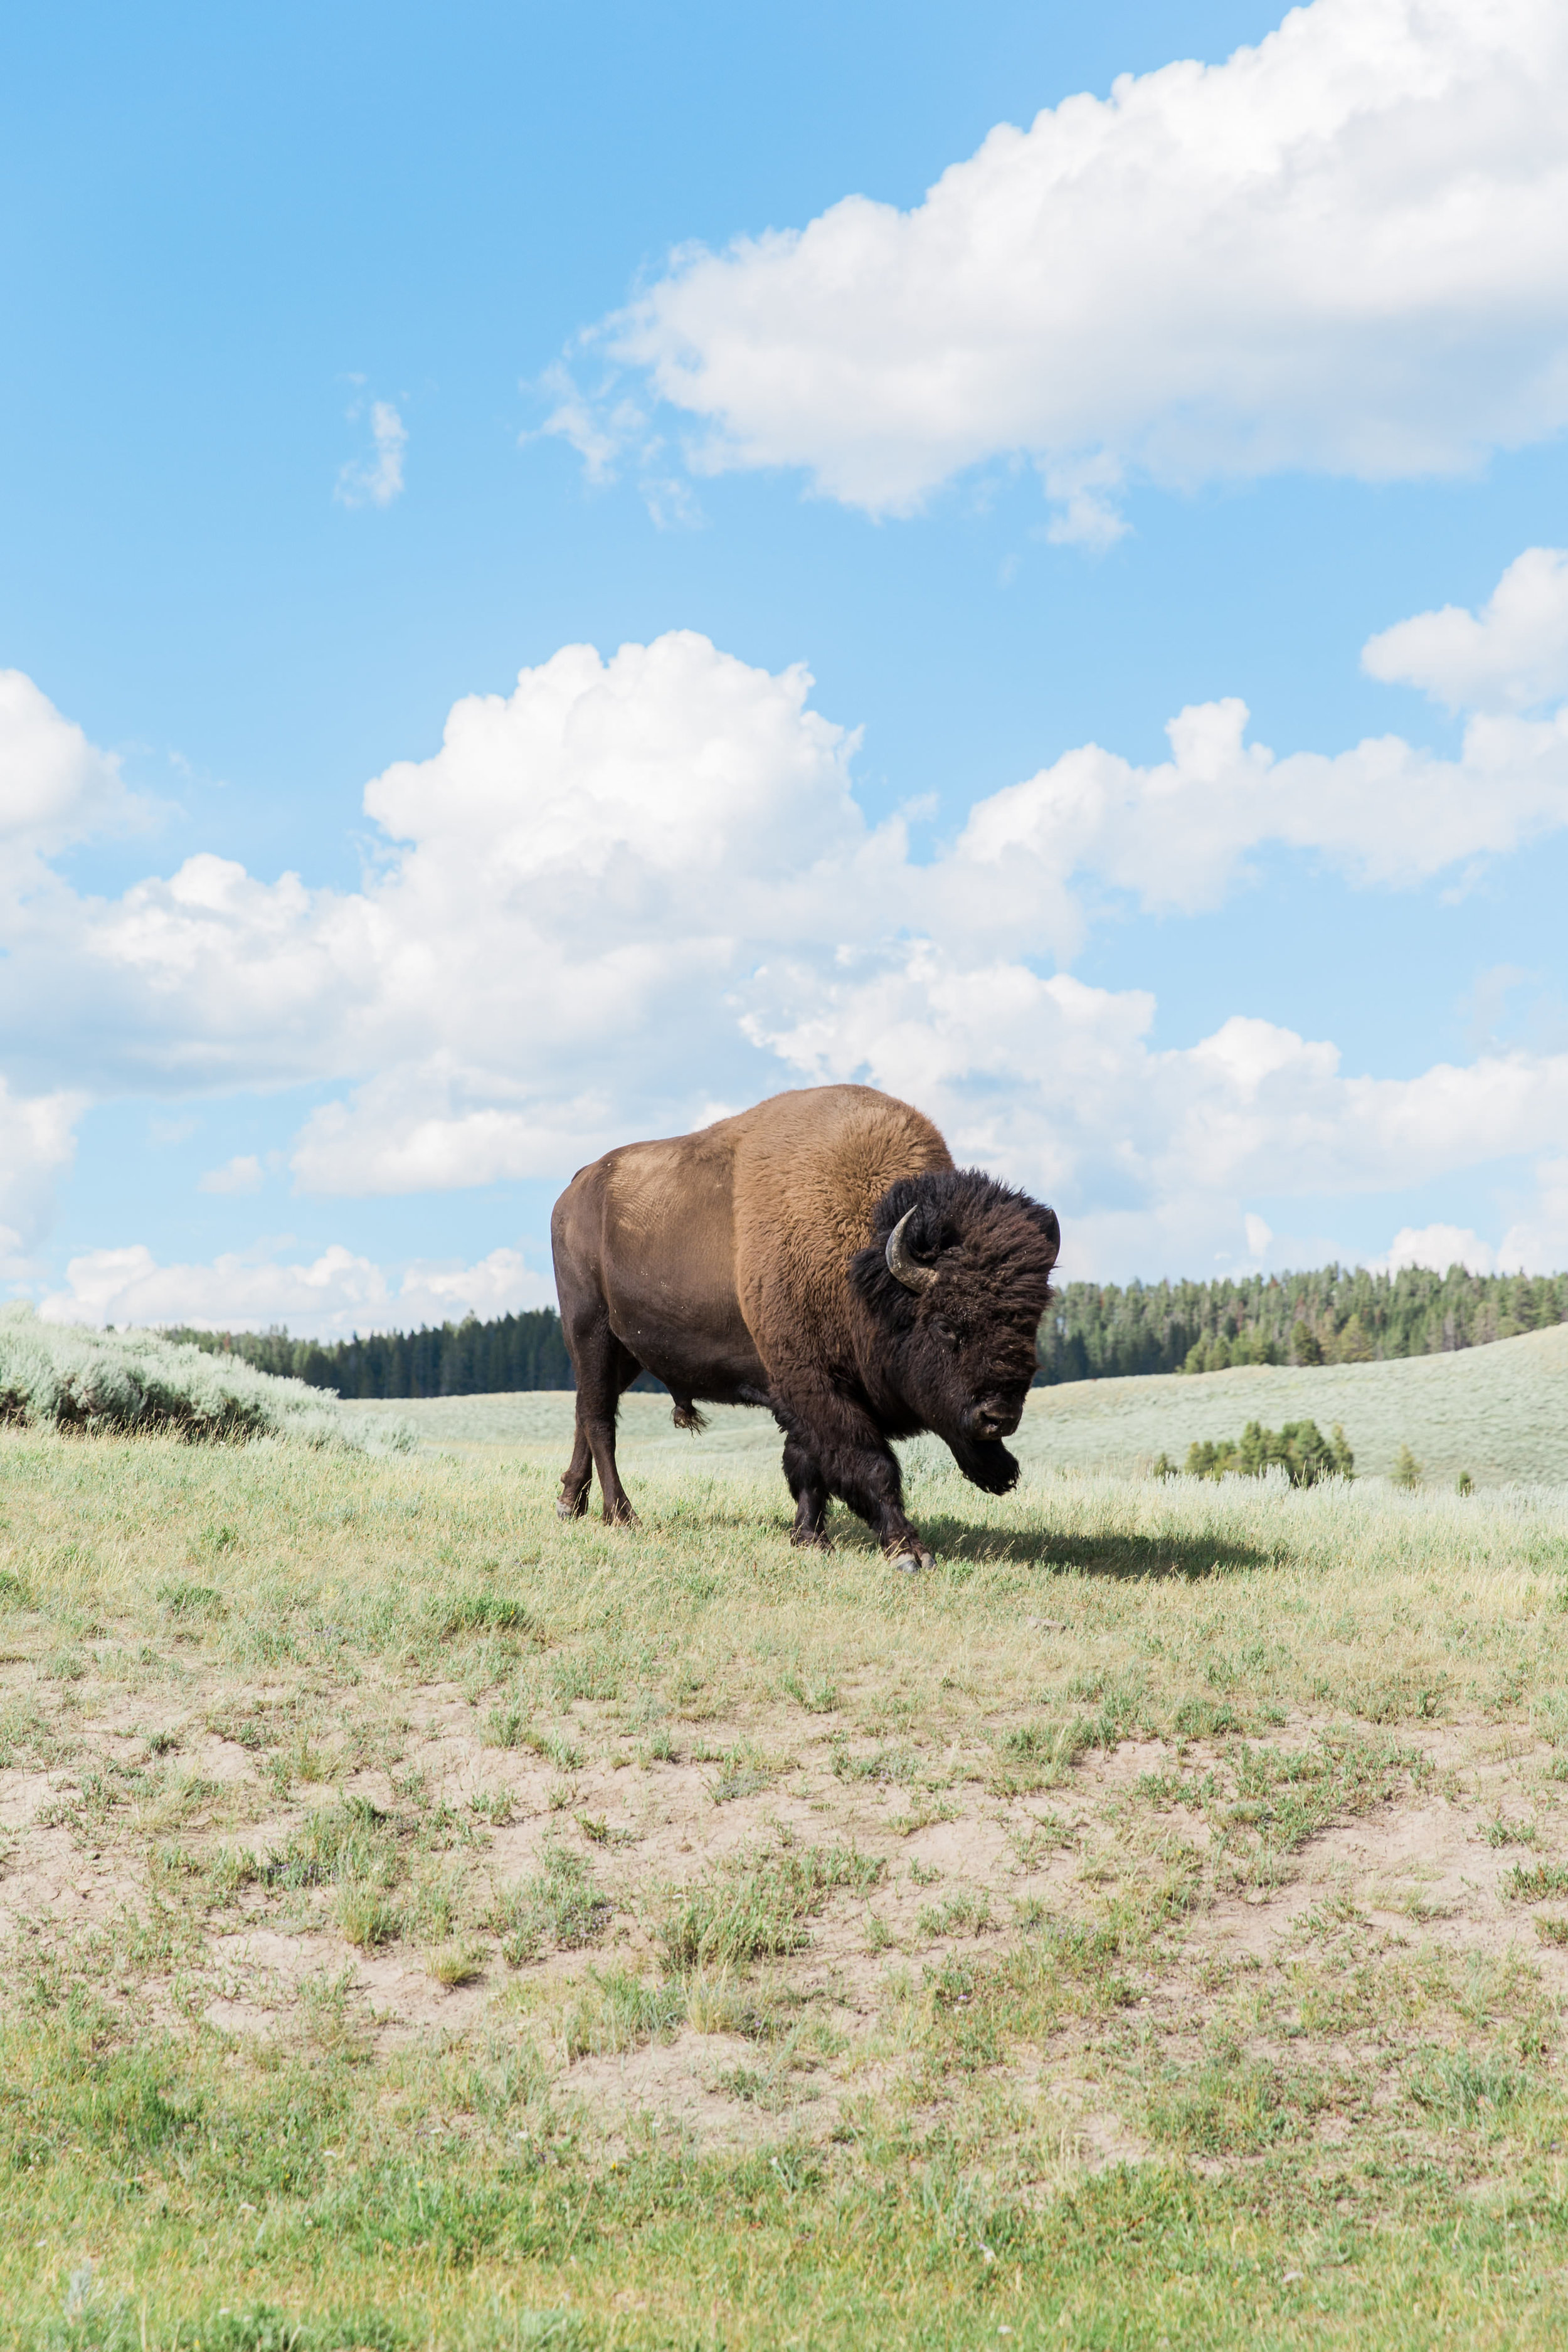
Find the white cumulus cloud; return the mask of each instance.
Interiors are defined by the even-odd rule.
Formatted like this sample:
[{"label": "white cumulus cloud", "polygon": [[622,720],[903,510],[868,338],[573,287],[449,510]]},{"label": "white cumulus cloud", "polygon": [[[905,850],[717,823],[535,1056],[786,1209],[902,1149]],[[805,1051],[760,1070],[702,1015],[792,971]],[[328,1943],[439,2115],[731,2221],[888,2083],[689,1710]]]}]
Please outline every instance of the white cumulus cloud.
[{"label": "white cumulus cloud", "polygon": [[799,467],[822,492],[877,513],[908,511],[963,468],[1013,452],[1034,459],[1058,508],[1056,535],[1101,541],[1114,531],[1116,490],[1134,477],[1179,487],[1300,467],[1375,481],[1452,473],[1559,430],[1568,410],[1568,17],[1553,0],[1311,0],[1261,42],[1214,65],[1182,60],[1042,111],[1026,131],[1002,124],[909,211],[852,194],[804,227],[739,237],[722,253],[688,247],[634,304],[584,339],[591,353],[620,367],[594,404],[563,381],[551,428],[573,439],[602,477],[619,442],[646,436],[646,390],[698,423],[694,467]]},{"label": "white cumulus cloud", "polygon": [[[1067,973],[1043,978],[1017,961],[963,959],[921,941],[826,974],[794,970],[772,1014],[754,1016],[755,1033],[806,1083],[858,1078],[917,1100],[939,1121],[957,1154],[1001,1170],[1048,1196],[1065,1214],[1064,1274],[1184,1265],[1195,1270],[1237,1254],[1246,1201],[1268,1194],[1331,1199],[1404,1189],[1509,1156],[1552,1154],[1568,1128],[1568,1054],[1501,1054],[1394,1081],[1343,1072],[1336,1045],[1240,1014],[1190,1046],[1155,1049],[1147,1043],[1155,1004],[1147,994],[1091,989]],[[1541,1265],[1540,1250],[1515,1234],[1513,1249]]]},{"label": "white cumulus cloud", "polygon": [[117,1325],[185,1325],[227,1330],[282,1324],[298,1334],[328,1338],[459,1319],[471,1311],[484,1318],[553,1302],[553,1283],[528,1267],[521,1251],[501,1247],[468,1268],[417,1263],[395,1279],[368,1258],[334,1244],[310,1263],[284,1263],[242,1253],[223,1254],[209,1263],[160,1265],[144,1244],[89,1251],[68,1260],[65,1286],[43,1298],[38,1311],[46,1320]]},{"label": "white cumulus cloud", "polygon": [[[0,668],[0,855],[13,862],[51,853],[91,835],[143,822],[147,805],[124,786],[119,757],[92,746],[79,727],[63,717],[39,688],[21,671]],[[12,886],[20,878],[18,862],[12,864]]]},{"label": "white cumulus cloud", "polygon": [[[68,1079],[78,1096],[316,1085],[329,1090],[292,1139],[293,1180],[311,1192],[359,1196],[562,1177],[617,1138],[677,1130],[787,1084],[859,1076],[921,1101],[950,1127],[955,1149],[1030,1182],[1069,1213],[1076,1267],[1205,1265],[1218,1255],[1260,1256],[1258,1199],[1391,1192],[1508,1155],[1551,1156],[1568,1131],[1568,1056],[1495,1051],[1397,1081],[1342,1071],[1334,1044],[1239,1013],[1186,1046],[1152,1047],[1152,998],[1089,987],[1058,964],[1072,955],[1107,891],[1156,911],[1216,906],[1268,842],[1331,860],[1361,885],[1405,886],[1568,825],[1568,720],[1501,709],[1475,716],[1452,760],[1388,736],[1338,752],[1274,752],[1247,741],[1239,701],[1187,709],[1170,724],[1171,758],[1143,768],[1090,744],[982,802],[930,861],[913,861],[902,820],[869,824],[852,789],[853,735],[811,709],[808,673],[753,668],[688,632],[601,656],[570,646],[500,693],[458,701],[433,757],[396,763],[367,786],[363,804],[384,843],[359,890],[319,890],[291,873],[269,883],[208,854],[107,901],[79,897],[58,877],[1,899],[9,952],[0,962],[0,1027],[14,1074],[28,1056],[56,1085],[12,1083],[39,1129],[26,1179],[68,1149]],[[246,1276],[262,1318],[304,1313],[306,1272]],[[346,1312],[377,1310],[376,1273],[334,1260],[320,1278],[348,1285]],[[1537,1255],[1556,1214],[1549,1180],[1510,1246]],[[237,1193],[260,1181],[260,1161],[243,1154],[203,1181]],[[156,1286],[163,1271],[108,1264],[80,1280]]]},{"label": "white cumulus cloud", "polygon": [[1499,1252],[1470,1228],[1438,1223],[1420,1228],[1401,1227],[1384,1255],[1375,1262],[1374,1270],[1394,1273],[1406,1268],[1420,1268],[1445,1273],[1457,1263],[1475,1275],[1489,1275],[1499,1270]]},{"label": "white cumulus cloud", "polygon": [[1451,709],[1521,711],[1568,694],[1568,551],[1537,546],[1527,550],[1509,566],[1479,614],[1453,605],[1413,616],[1372,637],[1363,650],[1363,665],[1369,674],[1384,681],[1415,685]]},{"label": "white cumulus cloud", "polygon": [[75,1150],[74,1124],[87,1106],[85,1095],[61,1090],[31,1097],[18,1094],[0,1074],[0,1277],[25,1272],[25,1255],[46,1231],[53,1207],[55,1182],[70,1168]]}]

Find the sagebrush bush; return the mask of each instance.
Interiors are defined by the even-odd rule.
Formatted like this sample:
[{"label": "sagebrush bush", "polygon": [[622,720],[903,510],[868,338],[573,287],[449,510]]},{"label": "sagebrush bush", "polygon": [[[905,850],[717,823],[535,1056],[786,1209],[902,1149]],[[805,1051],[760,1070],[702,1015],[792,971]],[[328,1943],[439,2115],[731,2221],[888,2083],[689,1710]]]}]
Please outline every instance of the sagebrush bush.
[{"label": "sagebrush bush", "polygon": [[346,1410],[333,1393],[255,1370],[237,1357],[218,1358],[145,1330],[101,1331],[80,1326],[46,1324],[26,1302],[0,1308],[0,1423],[78,1430],[96,1434],[154,1432],[208,1441],[279,1437],[368,1452],[415,1450],[418,1434],[405,1423]]}]

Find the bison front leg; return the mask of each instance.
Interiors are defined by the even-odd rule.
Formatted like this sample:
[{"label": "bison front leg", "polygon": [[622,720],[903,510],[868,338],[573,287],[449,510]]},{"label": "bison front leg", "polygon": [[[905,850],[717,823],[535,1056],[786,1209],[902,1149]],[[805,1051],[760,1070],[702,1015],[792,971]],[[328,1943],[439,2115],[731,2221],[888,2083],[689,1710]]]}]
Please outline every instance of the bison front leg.
[{"label": "bison front leg", "polygon": [[796,1517],[791,1536],[792,1545],[831,1550],[832,1547],[826,1525],[830,1491],[814,1449],[793,1432],[786,1436],[783,1464],[785,1478],[796,1505]]},{"label": "bison front leg", "polygon": [[[934,1566],[932,1554],[903,1511],[900,1471],[897,1457],[867,1412],[849,1400],[831,1391],[813,1397],[797,1408],[786,1402],[783,1409],[792,1444],[814,1460],[823,1483],[871,1528],[890,1564],[908,1573]],[[800,1496],[798,1492],[795,1541],[810,1540],[801,1534]]]}]

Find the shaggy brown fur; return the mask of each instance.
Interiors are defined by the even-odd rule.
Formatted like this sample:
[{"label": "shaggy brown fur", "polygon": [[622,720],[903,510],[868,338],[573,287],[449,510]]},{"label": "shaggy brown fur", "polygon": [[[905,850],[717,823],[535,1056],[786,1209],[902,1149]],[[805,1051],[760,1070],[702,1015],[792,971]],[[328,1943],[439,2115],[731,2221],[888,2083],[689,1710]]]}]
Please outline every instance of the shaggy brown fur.
[{"label": "shaggy brown fur", "polygon": [[[784,1469],[796,1504],[795,1541],[823,1543],[828,1498],[836,1494],[869,1522],[891,1555],[909,1566],[931,1559],[903,1512],[899,1465],[887,1440],[931,1428],[948,1441],[966,1475],[994,1492],[1014,1484],[1017,1467],[998,1439],[1016,1427],[1035,1367],[1035,1338],[1059,1241],[1054,1213],[979,1173],[956,1171],[941,1135],[919,1111],[868,1087],[832,1087],[782,1095],[691,1136],[620,1148],[579,1172],[556,1205],[552,1231],[562,1315],[577,1379],[577,1438],[560,1498],[563,1516],[581,1514],[596,1467],[608,1520],[633,1517],[614,1462],[617,1397],[644,1367],[671,1390],[678,1426],[700,1425],[695,1400],[767,1406],[785,1433]],[[935,1279],[913,1292],[889,1272],[884,1251],[894,1223],[913,1208],[904,1239]]]}]

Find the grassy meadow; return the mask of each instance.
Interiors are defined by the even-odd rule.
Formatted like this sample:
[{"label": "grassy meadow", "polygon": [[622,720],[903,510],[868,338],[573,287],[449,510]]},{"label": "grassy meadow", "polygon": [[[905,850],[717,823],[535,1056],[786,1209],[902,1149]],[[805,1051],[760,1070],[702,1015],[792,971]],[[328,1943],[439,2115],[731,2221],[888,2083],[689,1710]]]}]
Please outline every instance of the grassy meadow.
[{"label": "grassy meadow", "polygon": [[[661,1399],[629,1400],[626,1460],[640,1529],[555,1520],[562,1401],[545,1396],[404,1408],[442,1449],[414,1455],[17,1430],[0,1434],[0,2346],[232,2352],[513,2347],[1551,2346],[1568,2329],[1568,1495],[1550,1487],[1215,1485],[1074,1465],[1059,1389],[1031,1406],[1023,1486],[992,1502],[911,1448],[915,1509],[940,1558],[929,1578],[894,1575],[842,1516],[831,1556],[792,1552],[775,1440],[757,1418],[678,1440]],[[1182,1382],[1180,1441],[1237,1433],[1261,1381],[1427,1370],[1421,1360],[1314,1375],[1220,1374]],[[1400,1407],[1391,1439],[1449,1468],[1419,1419]],[[1512,1362],[1522,1339],[1442,1363]],[[1137,1455],[1176,1446],[1133,1417]]]},{"label": "grassy meadow", "polygon": [[[1144,1474],[1163,1453],[1180,1465],[1193,1442],[1237,1436],[1251,1419],[1277,1428],[1292,1420],[1315,1419],[1326,1434],[1336,1423],[1344,1426],[1360,1477],[1391,1475],[1402,1445],[1410,1446],[1429,1486],[1453,1485],[1466,1472],[1477,1486],[1496,1486],[1521,1481],[1568,1484],[1568,1325],[1453,1353],[1321,1368],[1248,1367],[1197,1376],[1120,1377],[1035,1390],[1012,1448],[1030,1472],[1062,1468]],[[566,1391],[527,1392],[356,1403],[353,1414],[362,1427],[413,1425],[431,1444],[469,1454],[498,1446],[526,1460],[560,1467],[570,1446],[574,1404]],[[768,1416],[742,1409],[708,1408],[710,1428],[696,1439],[673,1431],[663,1396],[634,1393],[622,1400],[623,1456],[627,1465],[771,1476],[776,1472],[780,1440]]]}]

